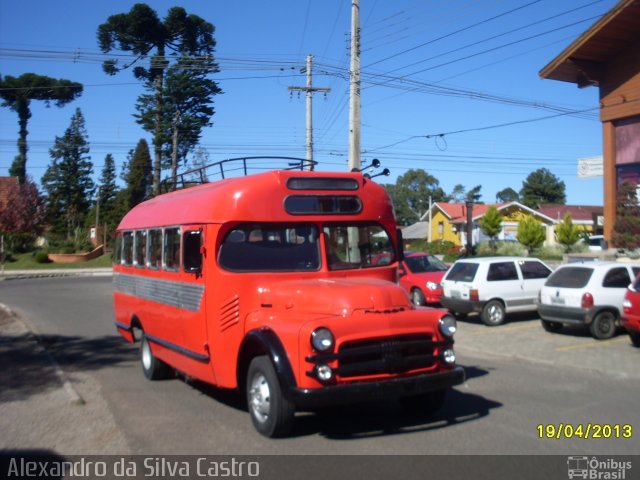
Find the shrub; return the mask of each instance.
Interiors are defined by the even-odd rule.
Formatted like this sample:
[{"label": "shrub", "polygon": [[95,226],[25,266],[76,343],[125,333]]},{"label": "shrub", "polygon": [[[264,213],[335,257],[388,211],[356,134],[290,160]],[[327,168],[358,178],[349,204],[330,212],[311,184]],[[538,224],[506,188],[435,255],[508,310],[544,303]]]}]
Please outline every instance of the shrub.
[{"label": "shrub", "polygon": [[556,232],[556,236],[559,243],[565,246],[566,252],[569,252],[571,247],[580,239],[580,230],[577,226],[573,224],[573,220],[571,214],[567,212],[564,217],[563,221],[557,227]]},{"label": "shrub", "polygon": [[524,247],[520,243],[514,242],[509,242],[499,241],[495,243],[495,249],[490,242],[482,242],[476,246],[476,254],[479,256],[525,256],[526,254]]},{"label": "shrub", "polygon": [[565,250],[562,245],[556,245],[552,246],[545,246],[541,247],[537,250],[535,255],[539,258],[545,260],[562,260]]},{"label": "shrub", "polygon": [[523,219],[519,224],[517,237],[518,241],[530,250],[538,248],[545,242],[545,233],[544,228],[535,218],[528,216]]},{"label": "shrub", "polygon": [[47,253],[43,251],[42,251],[35,253],[34,258],[36,262],[42,264],[46,263],[50,263],[50,260]]}]

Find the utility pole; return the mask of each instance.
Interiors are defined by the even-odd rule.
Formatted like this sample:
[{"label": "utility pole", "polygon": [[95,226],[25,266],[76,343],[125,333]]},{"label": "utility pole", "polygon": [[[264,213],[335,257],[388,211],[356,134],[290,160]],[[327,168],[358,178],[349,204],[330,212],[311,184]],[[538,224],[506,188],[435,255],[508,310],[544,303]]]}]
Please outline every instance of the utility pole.
[{"label": "utility pole", "polygon": [[306,87],[298,87],[292,86],[288,87],[289,91],[306,91],[306,158],[309,162],[308,169],[313,171],[313,135],[312,112],[312,97],[314,92],[323,92],[326,94],[332,90],[329,88],[320,88],[312,86],[312,68],[313,56],[308,53],[306,61],[306,69],[301,70],[306,72]]},{"label": "utility pole", "polygon": [[359,15],[359,0],[352,0],[351,35],[350,58],[350,93],[349,116],[349,143],[348,170],[357,169],[361,169],[360,148],[360,95],[361,91],[360,86],[360,38]]}]

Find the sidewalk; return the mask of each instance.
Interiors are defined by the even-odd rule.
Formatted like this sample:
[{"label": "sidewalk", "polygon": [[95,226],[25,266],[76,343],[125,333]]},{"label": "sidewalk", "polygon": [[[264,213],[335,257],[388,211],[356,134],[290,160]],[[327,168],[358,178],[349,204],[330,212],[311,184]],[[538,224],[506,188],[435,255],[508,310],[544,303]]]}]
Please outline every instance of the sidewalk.
[{"label": "sidewalk", "polygon": [[6,269],[2,272],[0,270],[0,281],[5,280],[24,278],[66,277],[69,276],[108,276],[113,275],[112,268],[61,268],[57,269],[40,269],[14,270]]},{"label": "sidewalk", "polygon": [[38,341],[37,337],[17,315],[0,303],[0,394],[0,430],[3,434],[0,438],[0,451],[43,450],[63,455],[78,454],[124,454],[130,451],[124,437],[118,428],[105,400],[101,394],[99,384],[88,375],[74,373],[72,379],[62,370],[56,361]]}]

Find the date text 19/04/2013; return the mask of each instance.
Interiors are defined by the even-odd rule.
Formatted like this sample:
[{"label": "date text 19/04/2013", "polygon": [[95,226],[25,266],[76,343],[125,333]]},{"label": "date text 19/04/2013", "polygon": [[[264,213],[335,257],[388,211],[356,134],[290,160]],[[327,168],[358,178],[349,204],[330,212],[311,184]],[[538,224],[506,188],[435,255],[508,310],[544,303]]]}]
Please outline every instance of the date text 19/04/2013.
[{"label": "date text 19/04/2013", "polygon": [[606,424],[590,423],[582,424],[560,423],[558,424],[539,424],[536,426],[538,437],[542,439],[559,439],[563,438],[568,439],[574,438],[587,439],[605,439],[618,438],[631,439],[633,436],[633,426],[629,424]]}]

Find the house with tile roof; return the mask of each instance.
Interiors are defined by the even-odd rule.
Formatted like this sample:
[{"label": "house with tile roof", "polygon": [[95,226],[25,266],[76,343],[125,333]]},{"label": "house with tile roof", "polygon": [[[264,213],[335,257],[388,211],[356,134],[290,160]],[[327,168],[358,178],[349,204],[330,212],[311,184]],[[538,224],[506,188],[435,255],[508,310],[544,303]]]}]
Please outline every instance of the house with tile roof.
[{"label": "house with tile roof", "polygon": [[[517,241],[517,232],[519,221],[528,216],[532,216],[545,227],[546,237],[545,244],[552,245],[556,243],[555,236],[555,225],[564,219],[564,214],[558,220],[547,213],[558,214],[558,210],[550,209],[546,212],[530,208],[517,201],[494,204],[474,204],[471,214],[473,223],[472,238],[472,244],[490,240],[481,230],[479,222],[490,206],[495,206],[503,216],[502,230],[498,236],[498,240],[509,241]],[[428,222],[431,216],[431,226],[426,228],[428,234],[430,229],[431,241],[449,241],[458,246],[466,245],[467,204],[463,203],[449,203],[437,202],[432,205],[431,210],[423,215],[420,222]]]}]

